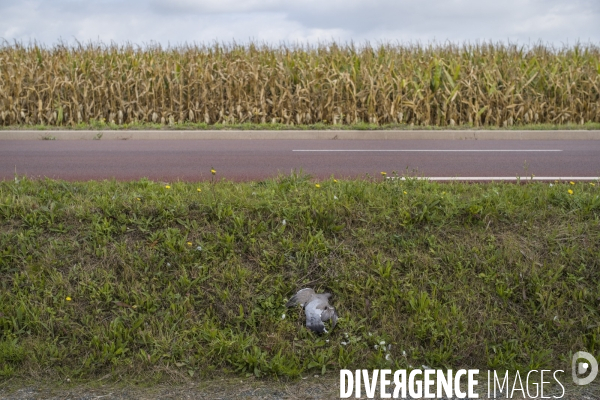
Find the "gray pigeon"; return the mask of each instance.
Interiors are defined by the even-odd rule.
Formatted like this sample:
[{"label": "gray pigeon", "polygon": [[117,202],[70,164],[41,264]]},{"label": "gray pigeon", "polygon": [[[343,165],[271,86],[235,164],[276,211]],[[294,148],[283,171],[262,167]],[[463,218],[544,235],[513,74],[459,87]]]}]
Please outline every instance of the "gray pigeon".
[{"label": "gray pigeon", "polygon": [[339,317],[334,307],[329,304],[329,298],[333,295],[330,293],[316,294],[314,290],[310,288],[305,288],[300,290],[286,303],[286,307],[292,307],[298,304],[300,304],[304,309],[306,317],[306,324],[308,328],[315,332],[320,333],[327,332],[323,323],[331,319],[332,323],[332,330],[335,326]]}]

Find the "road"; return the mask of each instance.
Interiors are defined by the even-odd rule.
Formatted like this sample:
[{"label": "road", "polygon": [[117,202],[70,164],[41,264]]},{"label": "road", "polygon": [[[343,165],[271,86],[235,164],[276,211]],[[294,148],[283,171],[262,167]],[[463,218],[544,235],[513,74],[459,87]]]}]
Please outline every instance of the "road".
[{"label": "road", "polygon": [[68,180],[93,180],[102,179],[133,180],[145,177],[153,180],[168,181],[178,180],[195,181],[210,179],[210,168],[216,168],[218,176],[237,181],[262,179],[301,170],[317,178],[347,178],[364,177],[368,174],[377,176],[384,170],[390,177],[393,171],[403,174],[431,177],[470,177],[475,178],[504,177],[577,177],[588,178],[600,176],[600,140],[551,140],[547,141],[531,140],[300,140],[92,140],[42,140],[30,141],[0,140],[0,179],[13,179],[15,171],[19,176],[56,178]]}]

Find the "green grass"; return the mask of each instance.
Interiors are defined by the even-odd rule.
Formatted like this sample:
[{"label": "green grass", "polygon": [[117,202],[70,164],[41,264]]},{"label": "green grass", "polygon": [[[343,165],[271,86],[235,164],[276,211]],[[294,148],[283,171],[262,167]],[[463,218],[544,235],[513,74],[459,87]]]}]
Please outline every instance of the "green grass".
[{"label": "green grass", "polygon": [[[598,183],[537,183],[443,184],[418,180],[325,180],[318,183],[303,175],[290,175],[260,182],[240,183],[218,180],[197,183],[137,181],[69,182],[20,178],[0,183],[0,381],[16,377],[91,379],[111,374],[133,380],[168,379],[177,376],[253,375],[263,377],[291,377],[350,368],[464,367],[501,370],[566,369],[572,353],[583,349],[600,357],[600,195]],[[302,286],[331,291],[341,319],[332,333],[320,337],[306,330],[302,311],[284,308],[286,299]]]},{"label": "green grass", "polygon": [[487,126],[474,127],[473,125],[447,126],[394,124],[382,124],[378,125],[366,123],[354,124],[338,124],[338,125],[319,123],[308,125],[290,125],[279,123],[266,123],[212,124],[187,122],[168,125],[152,123],[127,123],[119,125],[102,121],[92,121],[90,124],[82,123],[74,125],[55,126],[41,125],[22,125],[0,126],[0,131],[5,130],[510,130],[600,130],[600,123],[589,122],[582,125],[573,123],[559,124],[519,124],[507,127]]}]

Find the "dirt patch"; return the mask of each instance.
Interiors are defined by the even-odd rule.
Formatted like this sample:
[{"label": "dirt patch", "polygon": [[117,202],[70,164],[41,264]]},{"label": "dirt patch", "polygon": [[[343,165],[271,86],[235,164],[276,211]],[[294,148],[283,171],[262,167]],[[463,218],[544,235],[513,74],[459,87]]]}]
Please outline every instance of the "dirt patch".
[{"label": "dirt patch", "polygon": [[[163,384],[146,387],[138,387],[133,384],[118,383],[101,385],[95,384],[79,384],[71,386],[52,387],[47,384],[37,385],[31,382],[26,382],[21,385],[17,382],[7,382],[6,387],[0,389],[0,399],[11,400],[35,400],[39,399],[56,400],[62,399],[81,400],[104,399],[102,400],[199,399],[224,400],[243,399],[263,399],[267,400],[284,399],[339,399],[339,379],[335,377],[315,377],[311,376],[298,381],[284,382],[279,382],[250,379],[228,379],[197,382],[190,382],[186,384],[172,385]],[[600,386],[595,385],[580,387],[566,387],[566,393],[562,399],[567,400],[600,400]],[[561,390],[544,395],[553,397],[561,394]],[[524,400],[520,397],[515,395],[512,399]],[[479,398],[486,398],[485,393]],[[496,399],[507,399],[503,396]]]},{"label": "dirt patch", "polygon": [[14,381],[8,388],[0,388],[0,399],[12,400],[41,399],[55,400],[62,399],[84,400],[99,399],[111,400],[176,399],[219,399],[224,400],[233,399],[334,399],[339,397],[339,383],[336,379],[311,377],[299,381],[289,382],[271,382],[252,380],[228,379],[203,382],[193,382],[183,385],[170,385],[164,384],[147,387],[138,387],[133,384],[108,384],[104,385],[90,384],[56,387],[37,385],[27,382],[21,386]]}]

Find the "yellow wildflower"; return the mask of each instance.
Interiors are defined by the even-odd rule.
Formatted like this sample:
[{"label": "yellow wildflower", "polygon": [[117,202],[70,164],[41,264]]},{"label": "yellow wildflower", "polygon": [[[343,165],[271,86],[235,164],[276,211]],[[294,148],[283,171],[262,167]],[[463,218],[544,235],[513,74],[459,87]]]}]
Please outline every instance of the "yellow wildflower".
[{"label": "yellow wildflower", "polygon": [[339,181],[337,179],[333,179],[333,182],[336,183]]},{"label": "yellow wildflower", "polygon": [[170,185],[166,185],[165,187],[166,189],[170,189],[172,187]]},{"label": "yellow wildflower", "polygon": [[574,192],[572,191],[574,190],[569,189],[568,192],[571,196]]},{"label": "yellow wildflower", "polygon": [[380,173],[382,176],[386,176],[388,174],[386,172],[382,172]]},{"label": "yellow wildflower", "polygon": [[137,199],[136,197],[137,201],[141,201],[141,200],[138,196]]},{"label": "yellow wildflower", "polygon": [[575,182],[572,181],[568,182],[572,185],[575,185]]},{"label": "yellow wildflower", "polygon": [[199,188],[197,188],[197,192],[201,192],[201,189]]},{"label": "yellow wildflower", "polygon": [[407,194],[407,192],[405,191],[402,192],[405,194]]},{"label": "yellow wildflower", "polygon": [[66,301],[70,301],[73,299],[71,297],[67,296],[66,299]]},{"label": "yellow wildflower", "polygon": [[216,174],[216,170],[212,168],[211,169],[211,174],[214,175]]},{"label": "yellow wildflower", "polygon": [[192,242],[187,242],[188,247],[189,246],[192,246]]},{"label": "yellow wildflower", "polygon": [[591,183],[590,181],[590,185],[593,186],[595,186],[595,183]]}]

